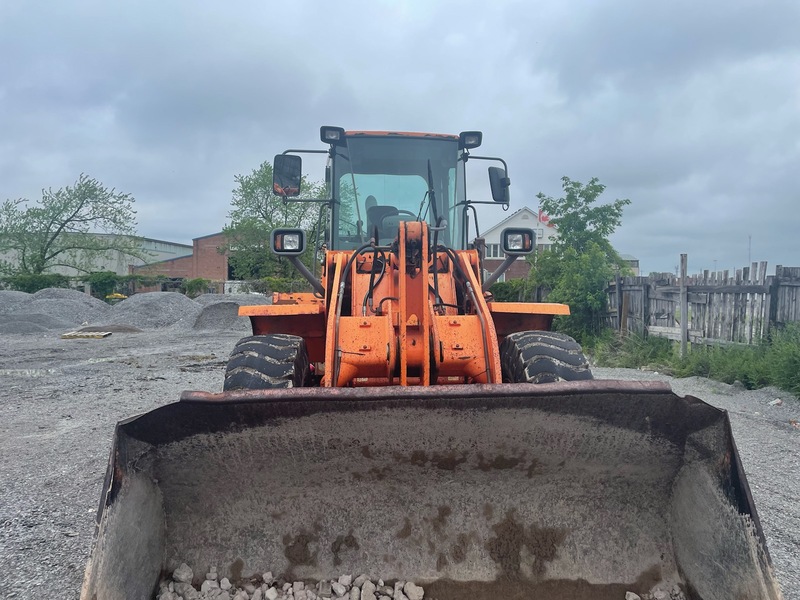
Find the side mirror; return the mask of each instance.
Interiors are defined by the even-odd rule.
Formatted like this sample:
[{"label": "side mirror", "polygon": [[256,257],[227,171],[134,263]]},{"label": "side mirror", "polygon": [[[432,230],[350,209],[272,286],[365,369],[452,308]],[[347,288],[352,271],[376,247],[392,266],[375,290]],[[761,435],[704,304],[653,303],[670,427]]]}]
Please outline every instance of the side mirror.
[{"label": "side mirror", "polygon": [[510,181],[505,170],[498,167],[489,167],[488,171],[492,197],[495,202],[507,204],[509,203],[510,197],[509,191]]},{"label": "side mirror", "polygon": [[300,192],[302,173],[302,161],[301,156],[285,154],[275,156],[273,167],[273,193],[284,198],[298,196]]}]

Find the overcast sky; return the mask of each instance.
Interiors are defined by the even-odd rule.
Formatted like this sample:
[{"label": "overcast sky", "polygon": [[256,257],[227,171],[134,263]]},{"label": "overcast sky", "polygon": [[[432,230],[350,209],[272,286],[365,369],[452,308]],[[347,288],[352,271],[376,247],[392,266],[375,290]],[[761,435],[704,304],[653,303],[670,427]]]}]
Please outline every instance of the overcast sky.
[{"label": "overcast sky", "polygon": [[[642,272],[675,270],[681,253],[689,253],[689,271],[742,267],[750,260],[800,267],[800,1],[737,1],[548,0],[509,2],[286,1],[154,1],[112,2],[105,0],[32,2],[0,1],[0,199],[41,198],[40,188],[69,186],[83,172],[135,197],[141,236],[185,243],[221,229],[227,218],[235,175],[247,173],[288,147],[320,148],[319,125],[327,124],[352,129],[409,130],[448,133],[477,129],[484,131],[482,153],[506,158],[512,180],[512,211],[526,206],[537,209],[536,193],[559,196],[562,175],[585,182],[594,176],[607,186],[603,199],[631,198],[613,242],[618,251],[640,258]],[[484,230],[508,215],[497,210],[483,213]]]}]

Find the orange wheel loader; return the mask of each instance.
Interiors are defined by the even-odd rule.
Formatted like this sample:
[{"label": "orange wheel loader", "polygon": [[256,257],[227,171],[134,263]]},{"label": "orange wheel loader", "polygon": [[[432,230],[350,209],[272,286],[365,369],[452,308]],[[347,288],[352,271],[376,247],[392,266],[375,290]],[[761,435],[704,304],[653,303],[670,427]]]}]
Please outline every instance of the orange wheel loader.
[{"label": "orange wheel loader", "polygon": [[[503,159],[471,155],[483,138],[476,130],[453,135],[320,128],[325,150],[289,150],[275,157],[273,191],[287,202],[319,202],[324,235],[311,241],[301,229],[275,229],[271,236],[272,250],[296,266],[314,292],[274,294],[272,304],[240,307],[239,315],[251,318],[253,335],[237,343],[227,364],[223,393],[185,392],[179,401],[118,424],[98,516],[97,533],[82,592],[82,599],[154,598],[160,579],[184,562],[201,574],[214,565],[222,576],[243,582],[269,569],[289,581],[315,581],[362,573],[388,581],[414,581],[424,586],[426,598],[517,598],[624,599],[628,591],[644,596],[712,600],[781,598],[726,413],[695,398],[676,396],[666,384],[594,380],[578,343],[550,330],[554,315],[569,314],[564,304],[494,302],[488,290],[519,256],[535,251],[534,230],[513,226],[502,232],[501,247],[507,257],[493,273],[483,271],[484,243],[476,234],[477,202],[467,196],[467,161],[489,161],[490,204],[508,206],[510,179]],[[328,198],[300,199],[303,152],[327,153]],[[322,248],[320,277],[301,259]]]}]

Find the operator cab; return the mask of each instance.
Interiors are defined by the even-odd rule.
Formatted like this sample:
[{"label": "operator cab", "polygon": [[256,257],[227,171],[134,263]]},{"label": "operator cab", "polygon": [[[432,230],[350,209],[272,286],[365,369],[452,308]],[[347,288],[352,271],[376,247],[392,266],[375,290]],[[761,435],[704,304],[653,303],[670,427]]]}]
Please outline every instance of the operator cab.
[{"label": "operator cab", "polygon": [[[388,247],[396,239],[400,222],[426,221],[438,243],[456,250],[468,249],[468,211],[475,202],[467,200],[465,168],[470,149],[478,147],[482,139],[481,132],[463,132],[459,135],[399,132],[345,131],[341,128],[323,126],[320,139],[331,146],[328,151],[307,151],[289,150],[275,157],[273,191],[287,199],[299,195],[301,176],[301,157],[289,153],[302,152],[328,153],[327,181],[331,198],[310,201],[324,202],[330,207],[326,244],[328,250],[354,250],[374,239],[377,246]],[[503,162],[503,168],[489,167],[493,203],[508,205],[508,178],[504,160],[486,157],[470,157]]]},{"label": "operator cab", "polygon": [[460,230],[456,204],[464,197],[463,174],[464,164],[460,161],[459,136],[419,134],[393,134],[366,132],[348,132],[339,143],[332,146],[332,197],[339,202],[333,202],[332,223],[332,248],[337,249],[355,249],[374,237],[379,246],[389,246],[396,236],[400,222],[424,220],[432,227],[444,227],[439,233],[439,240],[450,247],[459,236]]}]

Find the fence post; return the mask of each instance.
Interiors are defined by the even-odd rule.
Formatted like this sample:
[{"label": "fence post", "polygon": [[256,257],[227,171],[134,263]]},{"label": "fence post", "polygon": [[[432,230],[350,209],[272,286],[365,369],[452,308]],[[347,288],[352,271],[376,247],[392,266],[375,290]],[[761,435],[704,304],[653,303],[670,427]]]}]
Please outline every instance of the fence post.
[{"label": "fence post", "polygon": [[619,273],[617,273],[615,277],[616,289],[617,317],[617,326],[619,331],[622,331],[622,310],[623,306],[622,297],[622,281]]},{"label": "fence post", "polygon": [[680,289],[681,338],[680,355],[682,358],[686,356],[687,350],[688,334],[689,330],[688,299],[687,274],[687,254],[680,254],[680,272],[681,276]]}]

